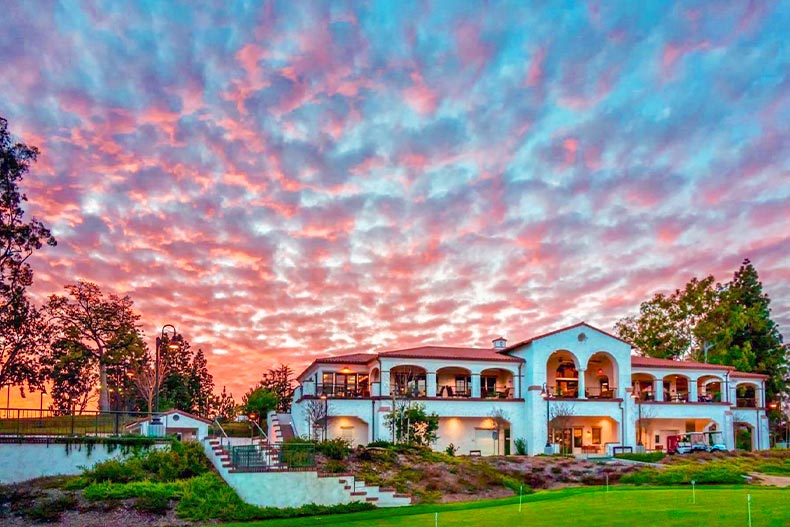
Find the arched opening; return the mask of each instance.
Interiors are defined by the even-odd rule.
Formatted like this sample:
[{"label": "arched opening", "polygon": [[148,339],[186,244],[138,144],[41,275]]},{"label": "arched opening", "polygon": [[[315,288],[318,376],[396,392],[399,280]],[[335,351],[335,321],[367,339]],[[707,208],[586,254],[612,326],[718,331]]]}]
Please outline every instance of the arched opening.
[{"label": "arched opening", "polygon": [[379,368],[374,367],[371,372],[370,377],[370,392],[372,396],[377,396],[381,395],[381,391],[380,372]]},{"label": "arched opening", "polygon": [[744,422],[734,422],[735,440],[735,447],[740,450],[750,451],[754,449],[754,429],[752,425]]},{"label": "arched opening", "polygon": [[643,373],[632,374],[632,383],[633,393],[636,397],[638,401],[644,402],[655,401],[655,377],[649,374]]},{"label": "arched opening", "polygon": [[427,390],[427,373],[424,367],[410,365],[402,365],[390,369],[390,386],[392,395],[415,398],[420,397],[425,397]]},{"label": "arched opening", "polygon": [[711,403],[723,401],[722,394],[723,381],[719,376],[707,375],[699,378],[697,381],[698,402],[706,402]]},{"label": "arched opening", "polygon": [[553,397],[564,398],[578,398],[578,362],[575,356],[570,352],[566,350],[560,350],[553,353],[549,358],[547,362],[547,388],[549,392]]},{"label": "arched opening", "polygon": [[513,373],[505,369],[499,368],[491,368],[482,371],[480,375],[481,383],[481,397],[486,398],[499,398],[504,399],[513,397]]},{"label": "arched opening", "polygon": [[437,387],[436,394],[439,397],[451,398],[458,397],[471,397],[471,371],[467,369],[458,367],[446,367],[437,369],[436,376]]},{"label": "arched opening", "polygon": [[663,380],[663,389],[664,401],[671,402],[688,402],[689,392],[689,378],[682,375],[672,374],[664,377]]},{"label": "arched opening", "polygon": [[736,385],[736,406],[744,408],[755,408],[758,406],[757,401],[757,385],[750,383],[740,383]]},{"label": "arched opening", "polygon": [[609,446],[619,444],[620,428],[620,423],[609,417],[588,417],[569,415],[563,415],[561,410],[558,415],[554,416],[550,423],[550,442],[555,445],[555,451],[564,454],[601,454],[609,452]]},{"label": "arched opening", "polygon": [[585,396],[588,398],[594,398],[611,399],[617,396],[617,391],[616,382],[618,374],[617,366],[616,362],[612,356],[605,352],[597,352],[591,356],[587,363],[585,375]]}]

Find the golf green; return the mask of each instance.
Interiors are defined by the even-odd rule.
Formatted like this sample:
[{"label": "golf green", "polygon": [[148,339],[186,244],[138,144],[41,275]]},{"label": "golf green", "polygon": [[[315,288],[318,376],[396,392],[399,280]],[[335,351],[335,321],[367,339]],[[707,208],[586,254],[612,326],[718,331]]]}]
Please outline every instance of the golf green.
[{"label": "golf green", "polygon": [[524,497],[520,513],[518,498],[468,503],[388,509],[345,515],[300,518],[234,525],[270,527],[306,525],[332,525],[336,527],[369,525],[386,527],[393,526],[429,527],[440,526],[502,527],[517,525],[533,527],[576,527],[582,525],[630,526],[641,525],[668,527],[680,527],[709,525],[719,527],[749,526],[747,502],[750,495],[751,517],[753,527],[782,527],[790,525],[790,509],[787,505],[790,490],[762,487],[743,486],[731,487],[698,487],[692,496],[692,487],[653,488],[639,487],[613,487],[608,492],[602,488],[578,488],[541,492]]}]

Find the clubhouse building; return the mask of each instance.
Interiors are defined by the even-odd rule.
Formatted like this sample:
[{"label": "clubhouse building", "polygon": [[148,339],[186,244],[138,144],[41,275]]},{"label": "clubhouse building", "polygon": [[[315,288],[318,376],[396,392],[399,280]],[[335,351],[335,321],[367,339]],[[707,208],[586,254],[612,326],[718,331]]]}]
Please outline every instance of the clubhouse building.
[{"label": "clubhouse building", "polygon": [[730,450],[738,444],[753,449],[770,448],[764,375],[739,372],[728,366],[634,356],[630,344],[584,322],[509,345],[503,337],[494,340],[490,349],[428,346],[375,353],[366,353],[320,358],[299,375],[290,419],[295,434],[345,438],[354,445],[392,439],[393,431],[385,417],[398,405],[418,403],[439,416],[438,438],[432,448],[443,450],[452,443],[460,454],[494,455],[516,453],[516,442],[531,455],[550,451],[580,454],[611,454],[616,447],[652,450],[667,449],[667,437],[692,432],[710,432]]}]

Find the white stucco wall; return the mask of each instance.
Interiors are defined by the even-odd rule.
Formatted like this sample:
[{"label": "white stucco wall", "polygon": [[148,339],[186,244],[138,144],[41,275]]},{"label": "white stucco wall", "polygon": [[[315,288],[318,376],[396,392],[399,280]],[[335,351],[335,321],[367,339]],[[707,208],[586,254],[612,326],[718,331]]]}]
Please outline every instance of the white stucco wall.
[{"label": "white stucco wall", "polygon": [[106,445],[93,445],[90,451],[86,445],[70,445],[68,453],[64,444],[30,444],[2,443],[0,447],[0,484],[20,482],[40,477],[62,475],[77,475],[82,473],[83,469],[110,459],[122,457],[121,447],[117,447],[111,453]]}]

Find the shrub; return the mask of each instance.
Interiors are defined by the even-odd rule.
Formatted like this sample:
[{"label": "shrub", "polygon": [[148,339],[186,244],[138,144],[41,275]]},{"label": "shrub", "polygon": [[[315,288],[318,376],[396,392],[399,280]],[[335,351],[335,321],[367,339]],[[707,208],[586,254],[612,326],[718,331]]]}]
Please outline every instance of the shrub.
[{"label": "shrub", "polygon": [[181,489],[178,483],[167,483],[144,481],[124,484],[105,482],[92,484],[85,488],[83,495],[86,499],[94,501],[109,500],[117,500],[134,498],[158,496],[166,500],[177,497],[180,493]]},{"label": "shrub", "polygon": [[323,470],[328,473],[336,474],[348,472],[348,467],[346,463],[341,461],[331,459],[325,463],[323,467]]},{"label": "shrub", "polygon": [[165,496],[159,494],[143,495],[137,499],[134,504],[134,508],[139,511],[161,515],[165,515],[170,508],[169,499]]},{"label": "shrub", "polygon": [[391,448],[393,445],[393,443],[388,441],[380,440],[376,440],[378,441],[373,441],[367,444],[366,447],[369,448]]},{"label": "shrub", "polygon": [[67,486],[71,488],[82,488],[94,482],[103,482],[124,483],[148,479],[156,481],[174,481],[180,479],[187,479],[204,473],[209,470],[209,463],[200,444],[196,442],[187,442],[183,443],[174,441],[165,450],[157,450],[139,451],[130,458],[123,461],[115,459],[96,464],[91,468],[85,471],[78,481],[71,482]]},{"label": "shrub", "polygon": [[70,510],[76,506],[77,502],[76,498],[70,494],[64,494],[53,499],[37,502],[25,510],[25,515],[30,519],[37,522],[58,522],[63,511]]},{"label": "shrub", "polygon": [[518,455],[527,455],[527,442],[525,438],[517,438],[513,441]]},{"label": "shrub", "polygon": [[645,452],[643,453],[627,453],[617,454],[613,457],[620,459],[623,459],[636,461],[647,462],[651,462],[655,463],[663,459],[667,455],[663,452]]},{"label": "shrub", "polygon": [[350,446],[349,442],[341,438],[333,439],[321,442],[316,445],[316,450],[320,453],[331,459],[338,460],[342,460],[347,458],[350,452]]},{"label": "shrub", "polygon": [[446,447],[445,452],[448,456],[452,456],[454,457],[458,450],[458,446],[457,448],[453,443],[451,443]]}]

